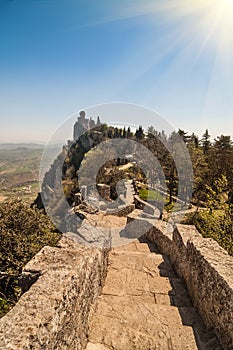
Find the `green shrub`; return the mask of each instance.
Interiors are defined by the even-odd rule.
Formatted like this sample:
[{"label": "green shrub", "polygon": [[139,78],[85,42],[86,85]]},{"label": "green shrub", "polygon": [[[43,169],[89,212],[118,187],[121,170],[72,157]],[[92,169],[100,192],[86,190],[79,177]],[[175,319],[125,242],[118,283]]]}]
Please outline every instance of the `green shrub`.
[{"label": "green shrub", "polygon": [[233,256],[233,212],[232,205],[226,206],[225,210],[221,209],[214,210],[204,209],[197,211],[199,212],[187,214],[182,221],[182,224],[195,225],[198,230],[202,235],[203,237],[208,238],[212,238],[232,256]]},{"label": "green shrub", "polygon": [[147,201],[162,201],[163,203],[164,199],[163,196],[157,191],[155,190],[140,189],[139,193],[139,197],[144,200]]},{"label": "green shrub", "polygon": [[212,238],[218,242],[218,244],[228,251],[229,254],[233,256],[233,218],[229,211],[214,210],[213,212],[207,211],[200,211],[196,216],[194,222],[199,232],[205,237]]},{"label": "green shrub", "polygon": [[56,230],[46,214],[34,208],[29,208],[26,204],[19,200],[11,200],[10,202],[0,204],[0,239],[1,243],[0,260],[0,315],[2,316],[18,300],[20,293],[20,289],[18,283],[18,279],[22,271],[23,266],[43,247],[46,245],[50,245],[55,246],[61,235]]}]

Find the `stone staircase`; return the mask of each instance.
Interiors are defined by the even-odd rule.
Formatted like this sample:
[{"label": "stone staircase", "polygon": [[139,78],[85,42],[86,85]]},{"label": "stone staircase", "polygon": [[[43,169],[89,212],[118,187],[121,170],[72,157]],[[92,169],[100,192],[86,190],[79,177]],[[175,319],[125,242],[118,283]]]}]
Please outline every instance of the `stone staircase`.
[{"label": "stone staircase", "polygon": [[110,254],[108,272],[104,286],[96,307],[93,311],[89,321],[89,341],[86,350],[187,350],[220,350],[221,348],[214,334],[206,330],[200,317],[190,300],[185,286],[182,281],[175,273],[167,256],[161,255],[154,243],[134,241],[130,244],[113,249]]}]

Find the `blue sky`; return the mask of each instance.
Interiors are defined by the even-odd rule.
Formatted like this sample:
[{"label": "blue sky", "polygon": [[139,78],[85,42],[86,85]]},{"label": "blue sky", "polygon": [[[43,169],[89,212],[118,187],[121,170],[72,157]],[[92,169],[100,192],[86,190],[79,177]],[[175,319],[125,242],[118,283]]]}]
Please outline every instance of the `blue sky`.
[{"label": "blue sky", "polygon": [[[124,0],[0,0],[0,115],[1,121],[0,142],[46,142],[61,123],[70,115],[82,109],[96,104],[112,102],[127,102],[139,104],[154,110],[161,114],[176,128],[180,128],[202,135],[207,127],[213,137],[222,134],[233,135],[233,27],[232,23],[233,9],[232,0],[222,0],[221,8],[213,4],[216,0]],[[142,124],[142,120],[134,120],[135,124]]]}]

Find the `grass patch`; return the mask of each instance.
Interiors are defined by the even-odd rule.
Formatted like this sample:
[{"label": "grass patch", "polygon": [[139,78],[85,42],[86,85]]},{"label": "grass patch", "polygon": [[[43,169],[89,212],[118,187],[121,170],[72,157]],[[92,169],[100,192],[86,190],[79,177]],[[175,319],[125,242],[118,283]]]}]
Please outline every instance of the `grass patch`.
[{"label": "grass patch", "polygon": [[188,209],[187,206],[185,208],[184,204],[172,202],[173,203],[169,203],[165,204],[165,205],[164,209],[168,212],[172,212],[170,211],[177,212],[182,210],[186,210]]},{"label": "grass patch", "polygon": [[139,197],[143,200],[148,201],[159,201],[163,202],[164,201],[164,197],[157,191],[156,190],[140,189],[139,193]]}]

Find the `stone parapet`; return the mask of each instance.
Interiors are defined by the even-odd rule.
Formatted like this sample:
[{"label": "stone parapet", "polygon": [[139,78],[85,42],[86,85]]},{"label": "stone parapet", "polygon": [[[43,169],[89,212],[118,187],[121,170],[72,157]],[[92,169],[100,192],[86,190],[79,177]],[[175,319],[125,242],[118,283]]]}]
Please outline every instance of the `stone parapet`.
[{"label": "stone parapet", "polygon": [[[77,243],[71,234],[64,235],[56,247],[44,247],[25,267],[20,282],[24,293],[14,308],[0,320],[0,350],[26,350],[85,349],[88,336],[88,319],[94,309],[98,295],[104,282],[107,270],[108,254],[108,249],[97,249],[86,247]],[[193,303],[198,310],[207,327],[215,332],[222,346],[226,350],[233,349],[233,258],[212,239],[203,238],[198,232],[194,226],[177,225],[175,230],[164,221],[139,217],[141,210],[135,209],[127,218],[127,228],[130,237],[140,238],[139,231],[148,230],[143,238],[155,243],[163,255],[168,255],[178,274],[185,282]]]},{"label": "stone parapet", "polygon": [[107,208],[105,212],[105,215],[115,215],[119,217],[125,217],[135,209],[135,205],[133,204],[124,204],[119,206],[115,209],[111,209]]},{"label": "stone parapet", "polygon": [[182,277],[186,284],[193,303],[197,308],[204,322],[209,329],[213,329],[224,349],[229,350],[233,348],[233,258],[212,239],[202,237],[198,232],[194,226],[181,225],[177,225],[173,234],[165,222],[160,222],[152,226],[145,236],[149,240],[156,243],[162,253],[167,254],[170,258],[179,276]]},{"label": "stone parapet", "polygon": [[[140,209],[144,211],[144,213],[145,213],[158,217],[160,217],[162,209],[160,207],[162,206],[158,204],[160,203],[158,202],[154,202],[155,205],[153,205],[143,200],[137,195],[135,195],[134,198],[135,207],[136,209]],[[157,204],[159,206],[154,206]]]},{"label": "stone parapet", "polygon": [[105,184],[99,184],[101,183],[97,184],[97,189],[101,198],[107,201],[111,200],[110,199],[110,186]]},{"label": "stone parapet", "polygon": [[21,279],[21,283],[25,292],[12,310],[0,320],[0,350],[15,350],[44,349],[48,350],[61,349],[84,349],[87,343],[88,327],[88,318],[98,296],[104,280],[107,268],[107,264],[108,250],[93,249],[87,248],[68,238],[63,235],[57,247],[44,247],[25,267]]},{"label": "stone parapet", "polygon": [[[191,297],[194,303],[208,328],[213,328],[220,341],[225,349],[233,349],[233,262],[233,258],[212,239],[206,238],[193,237],[186,242],[186,268],[184,264],[181,269]],[[181,228],[177,226],[176,235],[178,235]],[[178,259],[174,265],[179,265]]]}]

